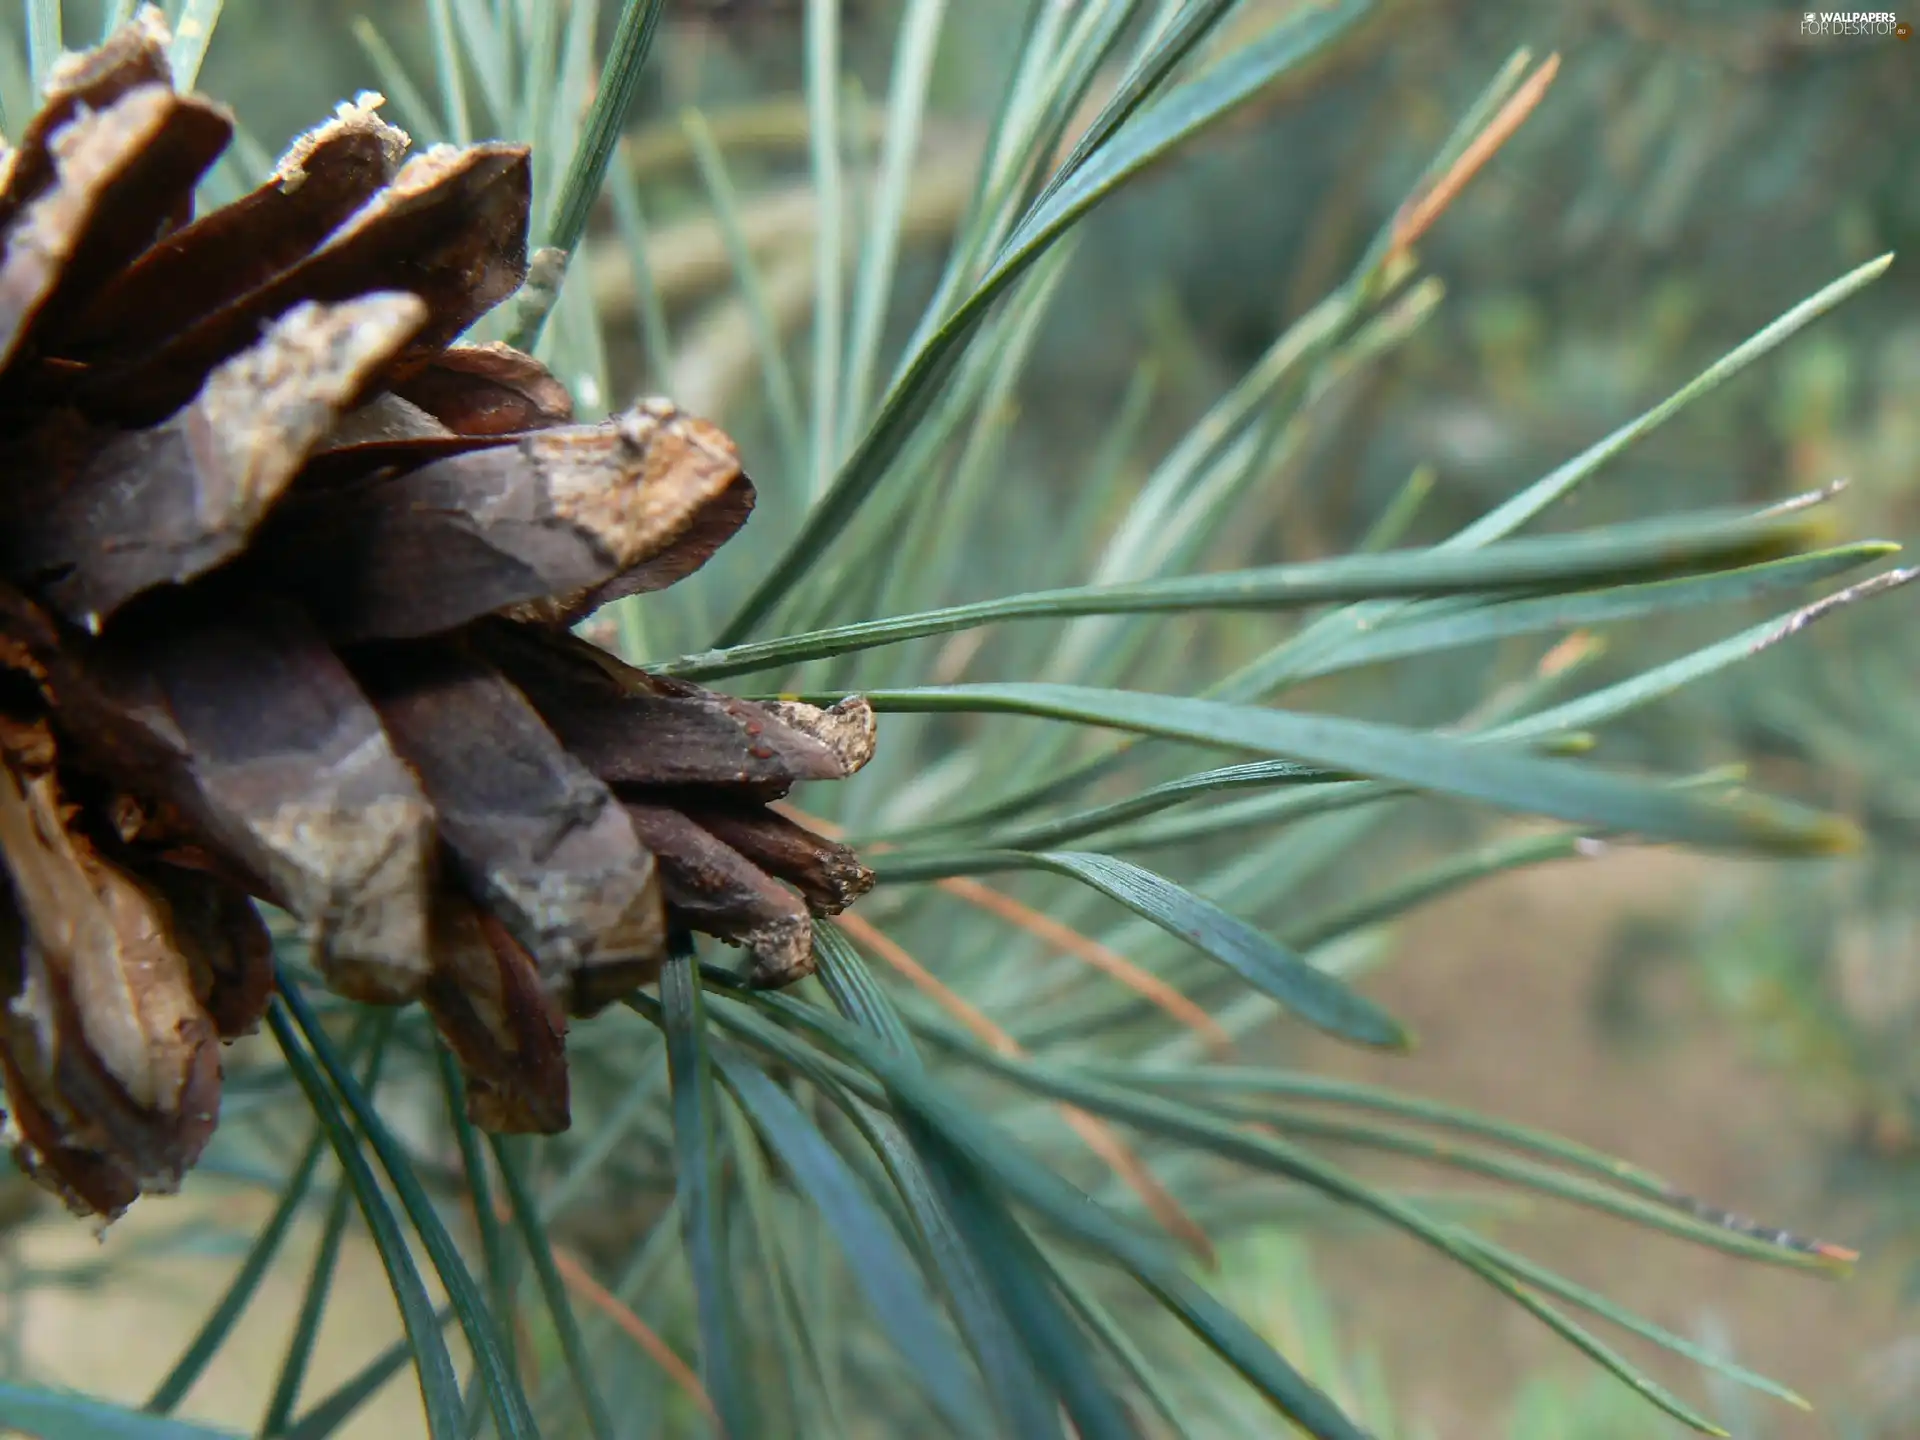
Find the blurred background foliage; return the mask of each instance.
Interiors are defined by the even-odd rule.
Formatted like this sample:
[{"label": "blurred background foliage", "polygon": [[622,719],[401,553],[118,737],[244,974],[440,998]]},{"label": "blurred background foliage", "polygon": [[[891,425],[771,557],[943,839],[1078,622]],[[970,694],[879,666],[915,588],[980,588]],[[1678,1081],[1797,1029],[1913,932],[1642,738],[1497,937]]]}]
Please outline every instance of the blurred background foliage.
[{"label": "blurred background foliage", "polygon": [[[1920,238],[1920,43],[1801,39],[1798,10],[1754,0],[1382,0],[1367,19],[1172,166],[1117,197],[1079,237],[994,444],[1005,472],[1062,481],[1006,500],[1043,534],[1073,523],[1071,481],[1104,467],[1123,490],[1292,322],[1339,281],[1506,55],[1521,44],[1563,59],[1549,98],[1421,247],[1446,302],[1411,318],[1389,357],[1339,380],[1235,530],[1210,553],[1221,565],[1312,558],[1353,549],[1421,466],[1429,488],[1409,538],[1442,537],[1661,396],[1833,275]],[[1920,646],[1907,597],[1855,613],[1609,730],[1602,758],[1691,768],[1747,762],[1770,786],[1855,813],[1878,841],[1866,858],[1751,869],[1716,864],[1600,890],[1599,913],[1566,922],[1592,943],[1507,932],[1515,879],[1458,898],[1416,935],[1428,949],[1498,940],[1475,985],[1526,987],[1500,970],[1556,947],[1592,981],[1553,992],[1576,1015],[1530,1017],[1609,1050],[1601,1061],[1671,1078],[1669,1154],[1687,1155],[1732,1090],[1788,1110],[1745,1172],[1761,1196],[1864,1243],[1878,1275],[1920,1265],[1920,765]],[[757,322],[806,331],[819,218],[811,190],[801,24],[782,5],[676,6],[617,164],[637,181],[653,236],[643,269],[610,243],[580,273],[603,330],[612,397],[665,387],[688,409],[723,417],[749,455],[778,445],[779,423],[756,364]],[[1629,517],[1661,504],[1762,503],[1843,479],[1842,532],[1910,538],[1920,497],[1920,269],[1908,262],[1751,374],[1626,453],[1569,507],[1579,524]],[[1612,1380],[1564,1365],[1506,1365],[1440,1422],[1398,1388],[1399,1368],[1354,1318],[1427,1304],[1432,1273],[1349,1257],[1346,1239],[1281,1216],[1225,1250],[1226,1285],[1252,1320],[1381,1437],[1505,1433],[1522,1440],[1658,1435],[1658,1420]],[[394,66],[426,85],[435,72],[430,0],[275,0],[229,6],[199,85],[234,106],[264,156],[355,89],[380,88],[409,129],[427,104],[394,83]],[[918,314],[961,212],[1026,6],[1013,0],[955,3],[934,66],[925,158],[909,195],[897,318]],[[1742,1437],[1907,1436],[1920,1404],[1920,1285],[1912,1309],[1862,1298],[1835,1371],[1784,1376],[1822,1403],[1824,1430],[1774,1406],[1750,1419],[1734,1398],[1719,1411]],[[1520,652],[1498,646],[1341,677],[1342,703],[1380,701],[1406,723],[1446,723],[1487,695]],[[1767,1291],[1770,1315],[1646,1274],[1630,1300],[1711,1347],[1789,1357],[1811,1321],[1795,1288]],[[847,0],[847,154],[871,157],[880,137],[896,10],[888,0]],[[1359,889],[1485,829],[1437,806],[1369,840],[1340,883]],[[1589,674],[1623,676],[1712,634],[1685,614],[1620,637]],[[628,1210],[579,1214],[565,1237],[586,1258],[618,1256],[668,1196],[628,1195]],[[1214,671],[1266,647],[1255,616],[1207,629]],[[1025,587],[990,551],[970,551],[958,598]],[[727,157],[736,226],[717,215],[699,151],[702,133]],[[763,264],[764,313],[737,291],[729,245],[747,246]],[[669,356],[650,353],[639,301],[656,286],[674,338]],[[0,91],[13,103],[28,90],[18,29],[0,55]],[[170,1286],[122,1252],[92,1283]],[[6,1257],[17,1293],[49,1259],[16,1243]],[[79,1321],[10,1304],[12,1344],[31,1312],[49,1336]],[[1254,30],[1291,6],[1248,0],[1233,23]],[[1293,1059],[1320,1052],[1262,1030],[1248,1043]],[[241,1247],[215,1218],[195,1242],[219,1255]],[[1575,1138],[1608,1139],[1603,1089]],[[1358,1262],[1375,1285],[1357,1306],[1339,1279]],[[1496,1030],[1471,992],[1452,1000],[1484,1031]],[[1227,1434],[1269,1433],[1251,1408]],[[1601,1259],[1630,1242],[1596,1231]],[[1450,1082],[1430,1034],[1430,1073]],[[1455,1097],[1487,1098],[1456,1073]],[[1429,963],[1403,941],[1396,964]]]}]

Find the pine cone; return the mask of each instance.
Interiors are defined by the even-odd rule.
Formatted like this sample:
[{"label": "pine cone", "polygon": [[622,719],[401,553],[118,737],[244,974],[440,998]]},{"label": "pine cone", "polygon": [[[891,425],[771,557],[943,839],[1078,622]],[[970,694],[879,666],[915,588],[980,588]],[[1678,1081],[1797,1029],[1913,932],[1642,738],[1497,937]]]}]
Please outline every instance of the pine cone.
[{"label": "pine cone", "polygon": [[142,1192],[174,1190],[213,1132],[223,1042],[257,1027],[273,986],[271,938],[254,899],[293,916],[325,981],[357,1001],[425,1004],[467,1074],[472,1117],[493,1129],[552,1132],[568,1124],[565,1023],[654,978],[674,932],[697,929],[747,947],[756,983],[783,985],[811,969],[811,914],[839,911],[872,883],[854,856],[767,809],[798,780],[845,778],[871,756],[875,721],[865,702],[755,705],[653,677],[576,638],[568,628],[608,601],[665,587],[695,570],[747,520],[755,493],[724,433],[657,400],[598,425],[575,424],[566,391],[527,354],[454,341],[525,278],[530,161],[520,146],[436,147],[403,161],[409,142],[365,96],[295,143],[268,183],[230,206],[194,219],[192,191],[231,136],[225,111],[171,88],[161,15],[150,6],[98,50],[60,63],[41,110],[0,165],[0,853],[10,885],[0,889],[0,1060],[16,1157],[78,1212],[113,1217]]}]

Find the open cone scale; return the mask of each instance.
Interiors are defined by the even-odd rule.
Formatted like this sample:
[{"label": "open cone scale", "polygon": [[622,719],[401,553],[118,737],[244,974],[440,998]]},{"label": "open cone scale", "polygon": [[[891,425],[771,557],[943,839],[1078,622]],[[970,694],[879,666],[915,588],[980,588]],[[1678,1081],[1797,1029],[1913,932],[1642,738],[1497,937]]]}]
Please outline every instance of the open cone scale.
[{"label": "open cone scale", "polygon": [[471,1116],[490,1129],[553,1132],[568,1124],[566,1025],[655,977],[676,934],[697,929],[745,947],[756,983],[782,985],[810,972],[812,916],[844,909],[873,883],[855,855],[766,808],[800,781],[845,778],[872,755],[874,714],[858,699],[828,709],[741,701],[629,667],[567,629],[609,601],[666,587],[696,570],[749,518],[754,492],[725,433],[656,399],[598,424],[575,424],[566,390],[529,355],[455,340],[527,276],[528,152],[506,144],[410,149],[365,96],[295,143],[267,183],[230,206],[196,218],[193,190],[232,134],[224,110],[171,88],[161,14],[149,6],[97,50],[57,65],[43,107],[0,161],[0,1015],[8,1137],[21,1164],[80,1213],[114,1217],[142,1193],[176,1189],[217,1123],[221,1043],[256,1028],[274,987],[272,938],[254,900],[293,916],[329,986],[365,1003],[422,1002],[466,1073]]}]

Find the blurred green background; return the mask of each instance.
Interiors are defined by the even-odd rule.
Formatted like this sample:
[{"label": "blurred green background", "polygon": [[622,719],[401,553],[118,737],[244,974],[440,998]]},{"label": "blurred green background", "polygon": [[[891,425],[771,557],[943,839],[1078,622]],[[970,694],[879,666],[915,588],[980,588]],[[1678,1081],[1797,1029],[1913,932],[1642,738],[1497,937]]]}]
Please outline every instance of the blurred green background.
[{"label": "blurred green background", "polygon": [[[1900,540],[1914,535],[1920,442],[1920,104],[1920,42],[1801,36],[1801,11],[1742,0],[1384,0],[1371,20],[1180,164],[1128,191],[1093,218],[1029,367],[1004,464],[1022,476],[1084,474],[1143,358],[1154,367],[1147,440],[1172,437],[1340,276],[1489,77],[1517,45],[1562,58],[1546,102],[1420,247],[1447,300],[1404,346],[1316,411],[1317,433],[1280,476],[1238,559],[1305,558],[1347,550],[1417,465],[1437,481],[1415,538],[1439,537],[1638,411],[1831,276],[1889,249],[1904,253],[1886,279],[1765,365],[1630,451],[1576,501],[1582,521],[1622,517],[1665,503],[1763,502],[1845,479],[1839,529]],[[1819,1419],[1771,1407],[1734,1427],[1751,1437],[1920,1436],[1920,930],[1920,655],[1908,595],[1832,623],[1609,734],[1610,758],[1692,766],[1745,761],[1772,787],[1849,810],[1870,826],[1876,851],[1844,862],[1758,868],[1649,851],[1507,877],[1446,901],[1404,925],[1376,993],[1423,1036],[1413,1060],[1290,1042],[1289,1061],[1474,1105],[1633,1157],[1704,1196],[1868,1251],[1859,1280],[1838,1289],[1671,1248],[1578,1213],[1513,1221],[1543,1259],[1812,1396]],[[722,139],[782,323],[804,329],[810,225],[800,25],[788,6],[741,2],[716,21],[681,6],[645,84],[628,151],[657,236],[649,268],[675,322],[674,396],[728,424],[750,456],[768,438],[748,325],[678,115],[697,104]],[[1501,1303],[1401,1242],[1368,1234],[1298,1243],[1280,1234],[1228,1259],[1237,1299],[1276,1334],[1324,1347],[1320,1373],[1386,1433],[1591,1437],[1658,1434],[1655,1421]],[[230,7],[200,78],[269,154],[354,90],[384,87],[403,126],[410,99],[384,82],[355,22],[369,15],[410,74],[433,75],[425,0],[276,0]],[[929,291],[1026,5],[1015,0],[964,0],[937,58],[935,116],[911,209],[905,288]],[[101,1383],[98,1295],[62,1292],[8,1304],[32,1354],[81,1383]],[[663,381],[633,322],[635,269],[609,247],[589,270],[620,389],[638,393]],[[1396,714],[1435,724],[1471,706],[1492,672],[1452,656],[1390,671]],[[887,0],[848,0],[846,48],[872,142],[894,36]],[[131,1325],[196,1272],[107,1268]],[[76,1244],[65,1228],[27,1224],[9,1240],[7,1264],[26,1271]],[[26,94],[15,14],[0,85],[9,99]],[[367,1413],[357,1434],[401,1434],[405,1406]],[[1684,618],[1634,642],[1680,650],[1692,634]],[[1419,848],[1461,838],[1438,823],[1395,844]],[[333,1317],[343,1355],[359,1343],[353,1311]],[[367,1296],[368,1315],[383,1316],[383,1282],[363,1264]],[[982,571],[965,588],[990,595],[1017,578]],[[1245,24],[1293,7],[1247,0]],[[148,1365],[135,1334],[113,1363]]]}]

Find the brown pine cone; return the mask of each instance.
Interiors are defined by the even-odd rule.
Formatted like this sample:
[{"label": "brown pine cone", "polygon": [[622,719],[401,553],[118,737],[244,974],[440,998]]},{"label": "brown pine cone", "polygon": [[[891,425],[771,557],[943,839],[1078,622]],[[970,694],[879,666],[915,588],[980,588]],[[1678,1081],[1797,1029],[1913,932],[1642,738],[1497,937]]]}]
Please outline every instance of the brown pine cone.
[{"label": "brown pine cone", "polygon": [[656,977],[673,929],[702,930],[748,948],[755,982],[782,985],[811,970],[811,914],[837,912],[873,880],[851,853],[766,809],[797,781],[850,776],[871,756],[875,720],[865,703],[756,705],[650,676],[575,638],[568,628],[610,600],[665,587],[698,569],[748,518],[755,495],[727,435],[656,400],[597,425],[574,424],[566,390],[529,355],[455,340],[526,277],[529,154],[518,146],[435,147],[417,155],[365,96],[295,143],[265,186],[197,219],[193,188],[231,137],[224,110],[171,88],[160,12],[150,6],[98,50],[60,63],[41,109],[0,164],[0,854],[8,884],[0,889],[0,1056],[15,1155],[77,1212],[114,1216],[142,1192],[175,1189],[214,1129],[222,1041],[256,1027],[273,986],[271,943],[256,898],[297,920],[319,972],[340,994],[377,1004],[422,1000],[467,1073],[474,1119],[495,1129],[555,1132],[568,1124],[565,1023]]}]

